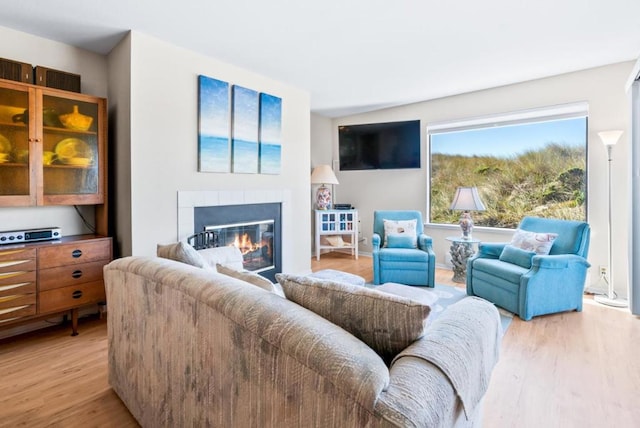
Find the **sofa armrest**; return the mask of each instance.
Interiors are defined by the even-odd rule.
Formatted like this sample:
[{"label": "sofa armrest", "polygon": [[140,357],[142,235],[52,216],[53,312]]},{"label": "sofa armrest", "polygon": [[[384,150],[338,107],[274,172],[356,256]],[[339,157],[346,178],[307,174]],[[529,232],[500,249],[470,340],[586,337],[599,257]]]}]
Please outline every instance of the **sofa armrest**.
[{"label": "sofa armrest", "polygon": [[[426,329],[424,337],[410,345],[397,356],[392,363],[390,371],[390,386],[382,396],[378,406],[386,408],[398,408],[397,400],[413,403],[407,410],[410,414],[393,414],[393,419],[399,426],[451,426],[451,418],[455,415],[458,405],[463,408],[469,420],[474,419],[482,399],[488,387],[492,371],[498,360],[502,334],[502,329],[499,314],[495,306],[485,300],[474,297],[468,297],[451,306]],[[416,425],[411,425],[408,421],[412,421]],[[438,419],[422,419],[426,417]]]}]

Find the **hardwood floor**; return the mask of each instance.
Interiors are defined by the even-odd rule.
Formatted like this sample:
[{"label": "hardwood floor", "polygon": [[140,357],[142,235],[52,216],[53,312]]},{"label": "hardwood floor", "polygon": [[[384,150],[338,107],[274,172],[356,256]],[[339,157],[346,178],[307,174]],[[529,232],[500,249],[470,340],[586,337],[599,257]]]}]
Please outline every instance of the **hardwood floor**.
[{"label": "hardwood floor", "polygon": [[[484,427],[636,427],[640,418],[640,320],[625,311],[600,306],[587,296],[582,314],[574,312],[538,317],[527,323],[515,317],[504,337],[500,361],[494,371],[485,401]],[[0,341],[0,427],[136,427],[137,423],[107,383],[107,362],[106,321],[95,319],[80,320],[80,336],[70,337],[70,328],[58,326]],[[321,261],[312,260],[312,270],[339,269],[372,279],[370,257],[361,257],[356,261],[347,255],[332,253],[321,256]],[[450,281],[451,271],[438,269],[435,280],[439,283],[461,286]]]}]

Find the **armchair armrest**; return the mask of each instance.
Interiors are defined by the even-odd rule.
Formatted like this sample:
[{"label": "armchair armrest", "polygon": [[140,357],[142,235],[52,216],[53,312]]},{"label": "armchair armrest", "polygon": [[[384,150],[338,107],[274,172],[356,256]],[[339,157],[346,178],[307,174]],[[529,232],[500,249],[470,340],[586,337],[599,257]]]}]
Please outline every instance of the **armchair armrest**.
[{"label": "armchair armrest", "polygon": [[379,234],[375,233],[374,232],[372,238],[371,242],[372,242],[373,251],[379,251],[381,242],[381,238]]},{"label": "armchair armrest", "polygon": [[587,268],[591,266],[583,257],[571,254],[562,254],[560,255],[537,255],[532,258],[532,268],[551,269],[563,269],[568,268],[570,264],[581,264]]},{"label": "armchair armrest", "polygon": [[562,254],[560,255],[537,255],[533,257],[531,269],[520,278],[520,289],[518,297],[518,311],[521,318],[526,321],[537,315],[573,309],[582,311],[583,294],[587,268],[591,265],[583,257],[571,254]]},{"label": "armchair armrest", "polygon": [[432,248],[433,241],[431,237],[425,234],[419,234],[417,240],[418,248],[427,252],[429,252],[433,251]]}]

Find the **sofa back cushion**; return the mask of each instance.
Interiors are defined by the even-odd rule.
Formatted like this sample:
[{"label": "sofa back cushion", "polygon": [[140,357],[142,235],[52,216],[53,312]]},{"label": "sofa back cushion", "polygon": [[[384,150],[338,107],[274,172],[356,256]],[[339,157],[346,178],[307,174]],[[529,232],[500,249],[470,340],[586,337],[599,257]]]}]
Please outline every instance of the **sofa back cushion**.
[{"label": "sofa back cushion", "polygon": [[286,274],[276,274],[276,278],[282,286],[286,297],[348,331],[368,345],[388,363],[400,352],[423,335],[430,310],[429,306],[401,296],[397,296],[359,286],[309,277]]}]

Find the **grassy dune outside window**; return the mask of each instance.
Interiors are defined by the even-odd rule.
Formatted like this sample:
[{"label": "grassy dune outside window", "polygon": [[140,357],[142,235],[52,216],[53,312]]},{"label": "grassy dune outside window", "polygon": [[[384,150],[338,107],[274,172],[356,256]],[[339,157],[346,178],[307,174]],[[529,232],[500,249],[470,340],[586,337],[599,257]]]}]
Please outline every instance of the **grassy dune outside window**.
[{"label": "grassy dune outside window", "polygon": [[531,111],[498,117],[432,126],[428,128],[429,141],[430,189],[429,206],[430,222],[437,224],[458,224],[459,213],[448,209],[458,186],[476,186],[486,207],[486,211],[472,213],[476,227],[515,228],[525,215],[586,221],[587,192],[586,187],[587,170],[587,122],[586,105],[581,104]]}]

